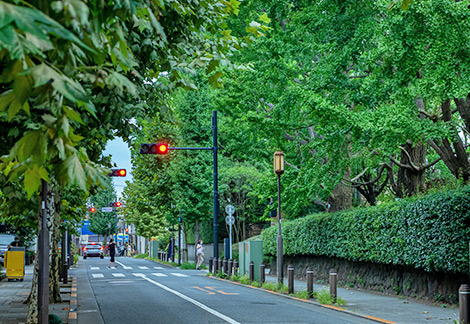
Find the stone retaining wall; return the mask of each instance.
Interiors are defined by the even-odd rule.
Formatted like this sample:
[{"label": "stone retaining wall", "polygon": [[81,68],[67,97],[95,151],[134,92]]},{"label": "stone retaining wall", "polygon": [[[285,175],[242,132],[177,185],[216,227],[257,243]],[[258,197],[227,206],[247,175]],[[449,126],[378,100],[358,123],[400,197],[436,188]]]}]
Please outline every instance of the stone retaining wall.
[{"label": "stone retaining wall", "polygon": [[[340,287],[361,288],[391,295],[399,295],[408,297],[419,298],[434,302],[444,302],[455,304],[458,302],[458,290],[461,284],[468,283],[468,275],[460,273],[456,274],[440,273],[430,273],[409,267],[390,265],[375,264],[368,262],[352,262],[337,258],[320,257],[310,256],[298,256],[296,257],[284,257],[284,274],[287,275],[287,267],[290,263],[295,267],[295,278],[305,280],[306,270],[308,267],[312,267],[314,274],[314,282],[327,284],[330,269],[336,269],[338,273],[338,283]],[[271,265],[271,274],[277,274],[275,258]]]}]

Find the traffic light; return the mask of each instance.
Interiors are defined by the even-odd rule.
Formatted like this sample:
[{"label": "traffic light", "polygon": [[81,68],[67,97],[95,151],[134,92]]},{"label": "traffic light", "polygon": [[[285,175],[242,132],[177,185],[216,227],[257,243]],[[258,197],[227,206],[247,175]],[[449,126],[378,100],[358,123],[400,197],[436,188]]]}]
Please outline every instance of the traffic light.
[{"label": "traffic light", "polygon": [[111,171],[108,175],[108,176],[117,177],[125,177],[126,175],[126,169],[111,169]]},{"label": "traffic light", "polygon": [[169,149],[168,144],[166,143],[145,143],[140,145],[140,154],[167,154]]},{"label": "traffic light", "polygon": [[125,230],[127,234],[129,231],[129,229],[127,228]]},{"label": "traffic light", "polygon": [[92,207],[88,210],[90,210],[90,212],[94,213],[96,211],[95,207]]},{"label": "traffic light", "polygon": [[121,202],[112,202],[108,204],[110,205],[108,206],[113,207],[120,207],[122,205]]}]

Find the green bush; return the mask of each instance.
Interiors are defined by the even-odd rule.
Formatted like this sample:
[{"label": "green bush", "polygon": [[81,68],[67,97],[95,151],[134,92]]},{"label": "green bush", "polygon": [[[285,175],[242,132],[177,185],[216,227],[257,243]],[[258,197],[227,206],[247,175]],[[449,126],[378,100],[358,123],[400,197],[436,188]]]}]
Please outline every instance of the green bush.
[{"label": "green bush", "polygon": [[[377,263],[409,266],[422,269],[426,271],[463,272],[468,271],[468,238],[470,234],[470,187],[464,189],[433,194],[418,199],[412,198],[368,208],[362,208],[330,214],[317,214],[282,223],[284,244],[284,255],[294,256],[299,255],[311,255],[336,257],[352,261],[367,261]],[[276,256],[276,247],[277,227],[271,227],[262,232],[264,254]]]},{"label": "green bush", "polygon": [[180,268],[185,270],[188,269],[196,269],[196,264],[194,263],[182,263],[180,267]]},{"label": "green bush", "polygon": [[132,257],[139,259],[143,259],[148,257],[148,255],[144,253],[140,253],[142,254],[138,254]]},{"label": "green bush", "polygon": [[260,287],[260,283],[258,281],[254,281],[250,284],[254,287],[259,288]]},{"label": "green bush", "polygon": [[243,275],[245,276],[240,277],[239,282],[243,284],[248,285],[250,284],[249,276],[247,275]]},{"label": "green bush", "polygon": [[[314,292],[314,298],[316,298],[317,299],[319,303],[326,305],[330,305],[334,304],[334,299],[333,299],[328,291],[323,289],[319,292]],[[341,306],[346,305],[346,301],[342,299],[339,297],[337,297],[336,300],[336,304]]]}]

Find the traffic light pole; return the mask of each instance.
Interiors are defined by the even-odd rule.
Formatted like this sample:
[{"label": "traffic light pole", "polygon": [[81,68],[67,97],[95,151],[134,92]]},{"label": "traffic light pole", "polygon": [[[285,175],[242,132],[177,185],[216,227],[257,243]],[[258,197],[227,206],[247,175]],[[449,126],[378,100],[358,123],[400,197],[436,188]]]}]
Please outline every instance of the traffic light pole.
[{"label": "traffic light pole", "polygon": [[213,111],[212,121],[213,133],[213,207],[214,211],[213,222],[213,240],[214,242],[213,257],[219,257],[218,250],[218,218],[219,208],[218,185],[218,154],[217,137],[217,111]]},{"label": "traffic light pole", "polygon": [[[115,216],[115,237],[114,241],[117,247],[117,209],[116,204],[113,208]],[[115,204],[117,201],[117,196],[115,199]]]},{"label": "traffic light pole", "polygon": [[[213,147],[203,147],[199,148],[189,147],[166,147],[165,151],[168,150],[211,150],[213,153],[213,219],[213,227],[214,253],[214,257],[218,257],[218,222],[219,208],[218,185],[218,156],[217,133],[217,111],[213,111],[212,119],[213,141]],[[141,144],[140,154],[165,154],[166,152],[161,151],[161,153],[155,152],[148,148],[152,145],[148,144]],[[145,146],[145,150],[142,148]]]}]

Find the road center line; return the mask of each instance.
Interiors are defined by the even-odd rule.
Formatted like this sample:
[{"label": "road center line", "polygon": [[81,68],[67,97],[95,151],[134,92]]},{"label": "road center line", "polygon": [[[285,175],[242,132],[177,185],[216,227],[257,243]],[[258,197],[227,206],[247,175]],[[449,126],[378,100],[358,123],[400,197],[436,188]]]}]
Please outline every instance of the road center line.
[{"label": "road center line", "polygon": [[234,324],[240,324],[240,323],[229,317],[220,313],[213,309],[212,309],[205,305],[185,295],[166,286],[151,279],[146,277],[145,275],[141,275],[142,278],[165,290],[174,294],[179,297],[188,301],[208,312],[224,320],[229,323]]}]

